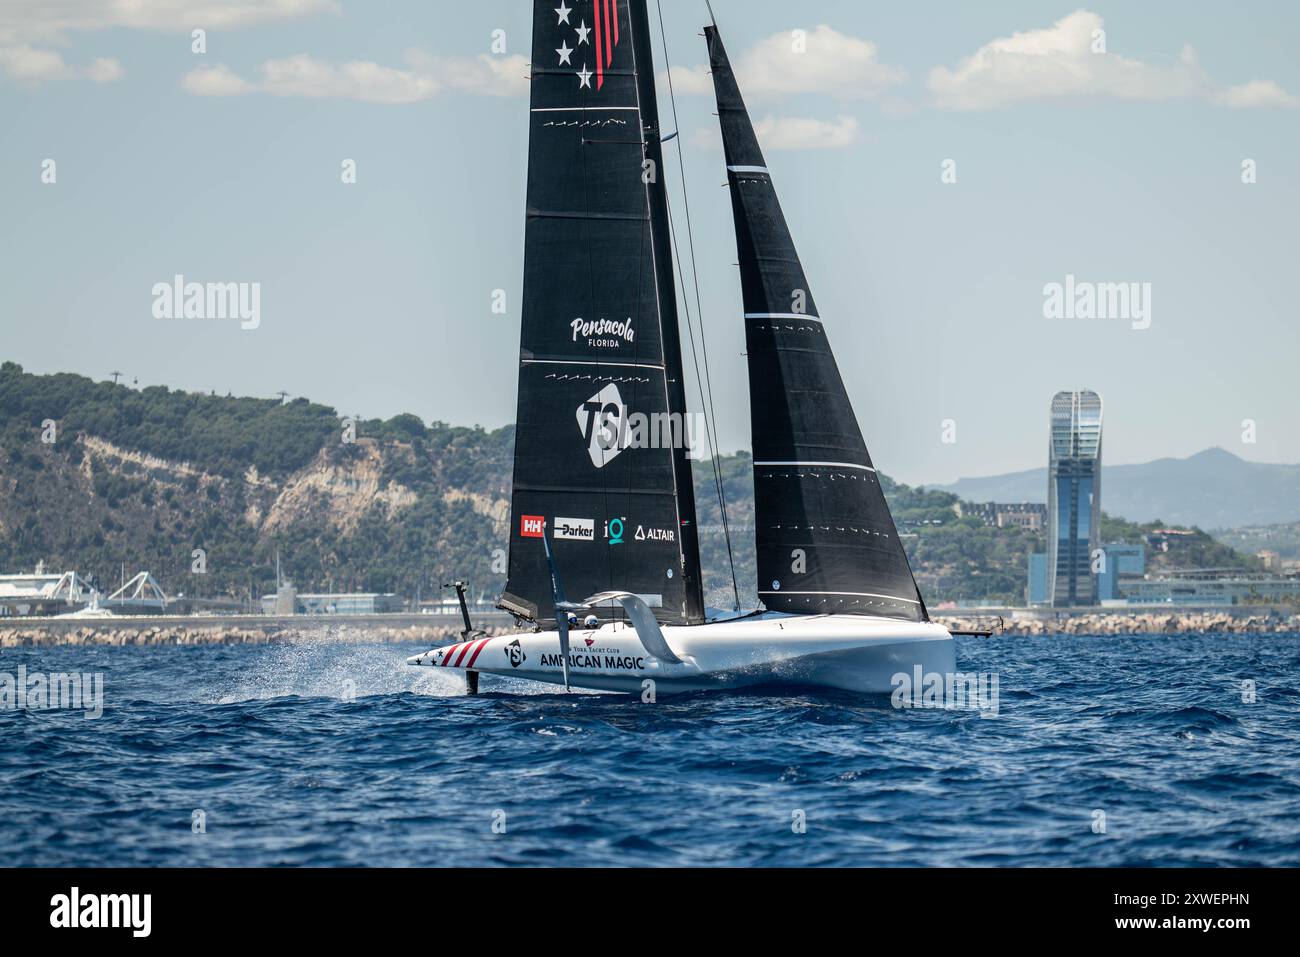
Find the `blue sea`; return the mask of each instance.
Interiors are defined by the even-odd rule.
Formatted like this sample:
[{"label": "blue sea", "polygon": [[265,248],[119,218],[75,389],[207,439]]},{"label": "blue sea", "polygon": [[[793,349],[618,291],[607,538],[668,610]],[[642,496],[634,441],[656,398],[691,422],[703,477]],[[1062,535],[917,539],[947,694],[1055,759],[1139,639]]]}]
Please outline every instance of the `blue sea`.
[{"label": "blue sea", "polygon": [[999,675],[998,716],[966,710],[894,710],[888,700],[792,689],[660,698],[654,705],[624,696],[557,693],[546,687],[485,677],[481,697],[465,698],[459,677],[404,665],[414,646],[301,643],[263,646],[22,648],[0,651],[0,672],[103,672],[105,712],[96,720],[71,710],[0,710],[0,841],[6,865],[829,865],[833,866],[984,865],[1298,865],[1300,857],[1300,637],[1206,635],[958,639],[959,669]]}]

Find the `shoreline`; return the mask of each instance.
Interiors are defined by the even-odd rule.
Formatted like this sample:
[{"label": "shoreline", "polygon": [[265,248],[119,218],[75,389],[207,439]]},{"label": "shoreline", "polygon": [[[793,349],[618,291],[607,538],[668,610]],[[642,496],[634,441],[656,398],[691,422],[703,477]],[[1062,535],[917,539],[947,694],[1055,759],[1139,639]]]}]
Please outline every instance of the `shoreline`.
[{"label": "shoreline", "polygon": [[[385,643],[422,643],[427,647],[460,639],[463,624],[458,617],[397,615],[393,616],[358,616],[354,619],[318,616],[242,616],[195,618],[138,617],[115,619],[0,619],[0,648],[78,646],[179,646],[265,644],[322,641],[344,644]],[[504,621],[495,620],[475,623],[485,634],[495,636],[514,629],[507,615]]]},{"label": "shoreline", "polygon": [[[373,615],[350,617],[321,616],[127,617],[112,619],[0,619],[0,648],[79,646],[179,646],[261,644],[321,641],[345,644],[382,643],[423,644],[430,647],[460,639],[462,622],[454,616]],[[1300,612],[1264,609],[1171,612],[1031,612],[1009,609],[981,615],[938,612],[933,619],[952,630],[976,631],[994,628],[993,638],[1062,635],[1098,636],[1204,634],[1300,634]],[[518,631],[509,615],[491,615],[474,622],[486,635],[495,636]]]},{"label": "shoreline", "polygon": [[934,620],[952,630],[986,630],[1000,619],[1002,624],[991,637],[1033,637],[1053,635],[1092,636],[1208,634],[1300,634],[1300,613],[1272,609],[1232,611],[1226,609],[1213,611],[1106,612],[1058,613],[1049,612],[976,615],[938,614]]}]

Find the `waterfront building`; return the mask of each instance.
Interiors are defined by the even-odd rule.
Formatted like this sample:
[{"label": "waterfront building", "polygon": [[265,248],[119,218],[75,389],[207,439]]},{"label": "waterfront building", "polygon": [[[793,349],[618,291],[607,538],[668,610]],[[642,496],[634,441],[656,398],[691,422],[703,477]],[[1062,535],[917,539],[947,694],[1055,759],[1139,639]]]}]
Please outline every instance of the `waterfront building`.
[{"label": "waterfront building", "polygon": [[[333,593],[317,594],[295,593],[282,587],[278,594],[262,596],[261,603],[264,614],[275,615],[293,614],[298,615],[365,615],[401,612],[405,610],[405,600],[393,593]],[[287,611],[286,598],[292,607],[292,611]]]},{"label": "waterfront building", "polygon": [[1257,552],[1256,557],[1260,559],[1266,571],[1280,572],[1282,569],[1282,560],[1280,554],[1273,550],[1265,549]]},{"label": "waterfront building", "polygon": [[998,528],[1017,527],[1033,531],[1041,529],[1045,525],[1047,506],[1041,503],[1005,503],[987,502],[969,504],[963,507],[962,514],[980,519],[985,526]]},{"label": "waterfront building", "polygon": [[[1100,546],[1100,559],[1096,576],[1097,590],[1097,603],[1102,604],[1124,601],[1123,586],[1133,579],[1142,577],[1146,570],[1145,561],[1146,549],[1144,544],[1111,543]],[[1047,553],[1037,552],[1029,555],[1028,572],[1027,604],[1031,606],[1041,606],[1050,604],[1050,597]]]},{"label": "waterfront building", "polygon": [[1269,573],[1247,572],[1235,569],[1193,569],[1168,572],[1157,578],[1143,578],[1119,583],[1121,592],[1128,605],[1165,604],[1200,606],[1263,604],[1300,601],[1300,577],[1290,577]]},{"label": "waterfront building", "polygon": [[1051,402],[1048,481],[1048,543],[1047,562],[1048,604],[1059,607],[1097,604],[1099,599],[1097,578],[1092,574],[1092,554],[1099,544],[1100,506],[1102,401],[1095,391],[1078,390],[1058,392]]},{"label": "waterfront building", "polygon": [[1102,557],[1097,574],[1098,601],[1103,603],[1122,599],[1121,585],[1129,579],[1142,577],[1145,573],[1145,547],[1142,543],[1134,545],[1114,543],[1101,546]]},{"label": "waterfront building", "polygon": [[46,573],[44,563],[39,563],[34,574],[0,574],[0,616],[16,616],[54,614],[68,611],[88,601],[92,593],[91,587],[73,570],[60,573]]},{"label": "waterfront building", "polygon": [[1032,606],[1049,604],[1050,598],[1047,575],[1047,552],[1036,552],[1029,555],[1028,574],[1027,604]]}]

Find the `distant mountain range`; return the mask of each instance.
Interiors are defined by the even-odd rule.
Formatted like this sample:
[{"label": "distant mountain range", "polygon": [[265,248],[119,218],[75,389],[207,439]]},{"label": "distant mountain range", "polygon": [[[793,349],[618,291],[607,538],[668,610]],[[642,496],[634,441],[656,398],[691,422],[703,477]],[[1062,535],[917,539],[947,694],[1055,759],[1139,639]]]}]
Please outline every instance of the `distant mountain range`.
[{"label": "distant mountain range", "polygon": [[[1216,446],[1184,459],[1166,458],[1135,465],[1102,466],[1102,507],[1105,512],[1135,522],[1163,521],[1168,523],[1218,529],[1286,523],[1300,519],[1300,465],[1252,463]],[[950,485],[935,487],[975,502],[1046,502],[1047,487],[1046,467],[988,477],[964,478]]]}]

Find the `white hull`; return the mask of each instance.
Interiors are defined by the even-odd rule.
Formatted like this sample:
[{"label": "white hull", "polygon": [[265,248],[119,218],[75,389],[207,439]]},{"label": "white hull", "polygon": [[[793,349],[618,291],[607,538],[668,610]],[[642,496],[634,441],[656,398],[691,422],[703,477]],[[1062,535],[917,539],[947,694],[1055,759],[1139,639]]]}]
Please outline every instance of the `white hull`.
[{"label": "white hull", "polygon": [[[632,625],[615,621],[595,630],[575,628],[570,631],[569,682],[576,688],[643,693],[647,679],[653,680],[656,694],[775,684],[824,687],[864,693],[889,693],[895,688],[894,675],[911,674],[918,665],[926,673],[952,674],[956,670],[953,638],[942,625],[854,615],[801,615],[770,613],[691,626],[662,626],[662,635],[681,663],[668,663],[648,654]],[[564,677],[557,631],[509,634],[439,648],[408,659],[408,664],[473,671],[563,685]]]}]

